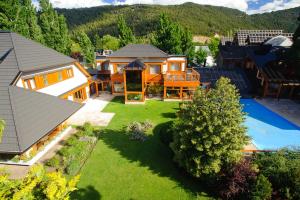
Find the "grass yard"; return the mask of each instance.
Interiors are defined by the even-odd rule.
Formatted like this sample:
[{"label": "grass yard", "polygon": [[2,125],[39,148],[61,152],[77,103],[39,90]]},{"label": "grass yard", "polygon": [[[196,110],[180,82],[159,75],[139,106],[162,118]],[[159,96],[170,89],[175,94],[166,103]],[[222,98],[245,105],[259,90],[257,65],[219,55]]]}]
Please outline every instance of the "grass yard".
[{"label": "grass yard", "polygon": [[[124,199],[149,199],[153,200],[174,199],[209,199],[200,183],[188,176],[176,167],[172,160],[172,153],[160,140],[158,133],[159,125],[175,118],[175,113],[178,108],[178,102],[147,101],[145,105],[124,105],[121,97],[115,99],[105,108],[104,112],[114,112],[116,114],[109,126],[101,131],[101,138],[88,161],[82,169],[81,178],[79,185],[79,189],[72,197],[72,199],[86,199],[84,200],[109,199],[115,200]],[[124,134],[124,126],[133,121],[143,121],[147,119],[151,120],[155,126],[149,133],[148,141],[142,142],[129,140],[129,136]]]}]

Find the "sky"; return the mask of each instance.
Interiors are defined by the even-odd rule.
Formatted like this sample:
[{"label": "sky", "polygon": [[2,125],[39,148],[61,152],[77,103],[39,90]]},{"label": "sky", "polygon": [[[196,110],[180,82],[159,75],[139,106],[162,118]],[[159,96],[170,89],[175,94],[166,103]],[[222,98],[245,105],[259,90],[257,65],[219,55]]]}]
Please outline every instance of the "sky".
[{"label": "sky", "polygon": [[[130,4],[128,5],[135,4],[153,4],[170,5],[181,4],[187,2],[192,2],[200,4],[204,4],[218,6],[222,6],[237,9],[245,12],[249,14],[261,13],[274,11],[286,9],[300,6],[300,0],[50,0],[54,7],[61,8],[70,8],[91,7],[105,5],[115,5]],[[38,0],[32,0],[36,6]]]}]

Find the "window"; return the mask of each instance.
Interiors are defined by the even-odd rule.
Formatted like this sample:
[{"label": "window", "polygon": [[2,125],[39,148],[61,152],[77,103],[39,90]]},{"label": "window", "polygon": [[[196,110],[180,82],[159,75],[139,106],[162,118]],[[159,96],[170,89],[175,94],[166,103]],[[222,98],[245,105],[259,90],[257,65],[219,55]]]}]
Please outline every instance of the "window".
[{"label": "window", "polygon": [[43,80],[44,86],[48,86],[49,82],[48,81],[48,76],[47,75],[43,75]]},{"label": "window", "polygon": [[180,68],[181,64],[182,63],[173,62],[175,63],[171,63],[170,66],[169,71],[180,71],[181,67]]},{"label": "window", "polygon": [[36,86],[34,78],[32,78],[24,80],[25,88],[30,89],[36,89]]},{"label": "window", "polygon": [[123,74],[123,70],[126,65],[127,64],[117,64],[117,73],[122,74]]},{"label": "window", "polygon": [[159,65],[150,65],[150,74],[160,74],[161,72],[161,66]]},{"label": "window", "polygon": [[107,62],[103,63],[103,68],[101,69],[105,70],[109,70],[109,64],[110,63]]},{"label": "window", "polygon": [[58,74],[58,81],[62,81],[63,79],[62,71],[60,71],[56,74]]},{"label": "window", "polygon": [[73,77],[73,69],[71,68],[69,69],[67,69],[67,78]]}]

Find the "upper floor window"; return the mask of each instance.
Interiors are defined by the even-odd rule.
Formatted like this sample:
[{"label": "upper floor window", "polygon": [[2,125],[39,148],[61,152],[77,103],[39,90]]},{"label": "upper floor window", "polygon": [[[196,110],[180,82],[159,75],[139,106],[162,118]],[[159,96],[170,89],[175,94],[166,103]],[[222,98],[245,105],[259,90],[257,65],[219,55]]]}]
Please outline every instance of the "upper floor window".
[{"label": "upper floor window", "polygon": [[110,63],[107,62],[103,63],[102,71],[103,70],[109,70],[109,64]]},{"label": "upper floor window", "polygon": [[169,71],[180,71],[181,69],[181,63],[177,62],[172,62],[174,63],[170,63]]},{"label": "upper floor window", "polygon": [[25,88],[32,89],[36,89],[36,86],[34,78],[29,78],[31,79],[26,79],[24,80]]},{"label": "upper floor window", "polygon": [[156,65],[153,64],[149,65],[149,70],[150,74],[153,74],[151,75],[156,74],[160,74],[161,72],[161,66],[160,65]]},{"label": "upper floor window", "polygon": [[73,77],[73,69],[71,68],[69,69],[67,69],[67,76],[68,78]]},{"label": "upper floor window", "polygon": [[58,74],[58,81],[62,81],[63,79],[62,71],[59,71]]},{"label": "upper floor window", "polygon": [[125,64],[117,64],[117,73],[122,74],[125,66],[127,65]]},{"label": "upper floor window", "polygon": [[43,75],[43,80],[44,86],[48,86],[49,82],[48,81],[48,75],[46,74],[47,75]]}]

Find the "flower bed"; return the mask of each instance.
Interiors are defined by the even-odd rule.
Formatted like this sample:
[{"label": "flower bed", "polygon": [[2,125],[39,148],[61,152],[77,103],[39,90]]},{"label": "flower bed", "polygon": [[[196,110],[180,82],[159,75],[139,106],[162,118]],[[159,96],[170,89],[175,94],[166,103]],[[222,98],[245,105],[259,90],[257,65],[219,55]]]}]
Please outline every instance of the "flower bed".
[{"label": "flower bed", "polygon": [[78,127],[78,132],[73,135],[65,141],[64,146],[59,150],[57,154],[46,162],[47,166],[55,168],[62,171],[68,175],[72,176],[77,174],[91,153],[95,146],[97,142],[97,134],[94,129],[90,124],[86,123],[83,127]]}]

